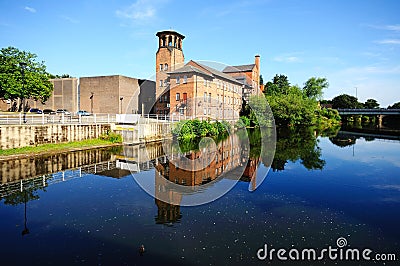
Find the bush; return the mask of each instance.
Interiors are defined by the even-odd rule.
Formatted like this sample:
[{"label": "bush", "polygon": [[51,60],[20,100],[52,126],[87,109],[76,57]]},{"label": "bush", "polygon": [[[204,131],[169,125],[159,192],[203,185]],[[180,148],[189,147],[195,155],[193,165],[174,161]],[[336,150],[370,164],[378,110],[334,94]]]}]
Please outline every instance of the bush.
[{"label": "bush", "polygon": [[99,138],[102,140],[104,140],[108,141],[112,143],[122,143],[122,136],[114,132],[112,132],[108,131],[107,133],[103,134],[101,134]]},{"label": "bush", "polygon": [[172,129],[172,134],[176,137],[180,139],[192,139],[198,137],[214,137],[222,135],[228,135],[231,131],[231,126],[227,121],[220,122],[218,121],[214,123],[207,121],[201,121],[197,119],[190,120],[182,121],[178,122]]}]

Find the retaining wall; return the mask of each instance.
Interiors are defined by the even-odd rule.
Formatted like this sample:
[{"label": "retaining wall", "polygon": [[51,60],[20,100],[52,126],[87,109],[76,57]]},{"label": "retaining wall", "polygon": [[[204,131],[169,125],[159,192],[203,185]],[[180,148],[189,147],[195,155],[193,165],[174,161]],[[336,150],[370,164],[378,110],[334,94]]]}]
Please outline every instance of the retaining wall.
[{"label": "retaining wall", "polygon": [[97,138],[102,134],[107,132],[112,127],[108,124],[88,125],[65,125],[67,124],[60,125],[49,124],[51,125],[0,125],[0,149],[6,149],[17,148],[49,143],[57,143],[83,140]]}]

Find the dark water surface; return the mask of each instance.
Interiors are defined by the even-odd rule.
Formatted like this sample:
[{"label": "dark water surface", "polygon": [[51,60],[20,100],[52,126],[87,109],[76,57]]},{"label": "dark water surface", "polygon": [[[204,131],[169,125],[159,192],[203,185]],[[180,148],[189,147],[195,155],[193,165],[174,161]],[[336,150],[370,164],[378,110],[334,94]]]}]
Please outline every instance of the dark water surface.
[{"label": "dark water surface", "polygon": [[[242,178],[231,191],[215,201],[197,207],[183,207],[178,204],[183,199],[178,197],[175,204],[170,204],[154,199],[141,189],[126,167],[126,163],[135,162],[135,176],[153,181],[158,171],[170,171],[170,181],[174,178],[167,160],[162,155],[162,148],[158,143],[147,146],[124,147],[124,151],[118,150],[104,150],[90,151],[9,162],[1,162],[0,245],[1,265],[65,265],[78,264],[101,265],[223,265],[270,264],[269,260],[263,261],[257,259],[257,251],[266,244],[271,248],[309,248],[322,249],[330,246],[337,247],[336,242],[339,237],[346,238],[348,247],[364,249],[369,248],[375,253],[395,253],[400,259],[400,141],[365,137],[339,133],[336,137],[315,137],[316,132],[308,130],[289,132],[280,132],[272,167],[262,185],[254,193],[248,190],[252,178],[261,178],[253,175],[254,166],[258,166],[258,172],[265,170],[262,154],[253,151]],[[151,149],[146,160],[142,158],[141,150]],[[213,174],[203,177],[204,183],[213,179]],[[142,257],[139,253],[139,248],[143,244],[146,248]],[[304,265],[315,265],[319,263],[306,261]],[[236,182],[228,177],[222,182]],[[367,265],[362,260],[353,265]],[[332,265],[331,261],[324,260],[327,265]],[[210,174],[219,170],[210,169]],[[275,256],[273,263],[279,262]],[[373,265],[384,265],[380,262]]]}]

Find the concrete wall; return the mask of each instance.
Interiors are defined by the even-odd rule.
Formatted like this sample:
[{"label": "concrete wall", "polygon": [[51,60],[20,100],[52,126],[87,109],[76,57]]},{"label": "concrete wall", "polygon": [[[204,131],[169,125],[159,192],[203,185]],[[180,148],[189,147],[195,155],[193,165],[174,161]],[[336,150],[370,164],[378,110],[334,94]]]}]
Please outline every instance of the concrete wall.
[{"label": "concrete wall", "polygon": [[[98,113],[137,113],[139,106],[138,101],[140,90],[138,79],[117,75],[113,75],[111,76],[83,77],[80,78],[80,110],[85,110],[89,112]],[[92,93],[93,95],[91,100]]]},{"label": "concrete wall", "polygon": [[30,125],[32,126],[24,125],[0,125],[0,149],[6,149],[17,148],[29,146],[33,146],[38,144],[53,143],[57,143],[97,138],[102,134],[110,130],[110,125],[106,125],[101,125]]},{"label": "concrete wall", "polygon": [[29,104],[32,108],[46,109],[50,109],[54,110],[59,109],[66,109],[71,112],[74,113],[78,111],[77,97],[78,91],[77,92],[78,84],[78,78],[61,78],[59,79],[51,79],[50,82],[54,85],[54,90],[52,94],[48,100],[43,104],[39,101],[28,100]]},{"label": "concrete wall", "polygon": [[171,131],[171,123],[150,123],[148,124],[139,124],[134,126],[128,125],[118,125],[112,126],[111,130],[112,130],[121,135],[123,139],[123,143],[128,144],[136,144],[155,141],[159,141],[168,138],[172,138]]}]

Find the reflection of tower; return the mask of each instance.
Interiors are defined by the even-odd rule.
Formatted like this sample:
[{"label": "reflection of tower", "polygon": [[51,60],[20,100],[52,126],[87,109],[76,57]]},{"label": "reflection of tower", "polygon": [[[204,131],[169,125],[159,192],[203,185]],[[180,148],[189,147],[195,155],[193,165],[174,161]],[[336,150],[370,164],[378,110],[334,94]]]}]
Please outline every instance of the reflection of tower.
[{"label": "reflection of tower", "polygon": [[158,213],[156,219],[156,223],[159,224],[172,223],[176,222],[180,220],[182,216],[180,212],[180,205],[175,205],[164,202],[155,198],[155,202],[158,208]]},{"label": "reflection of tower", "polygon": [[240,180],[243,181],[247,182],[251,182],[253,190],[255,190],[256,186],[257,170],[257,168],[260,162],[260,157],[256,158],[252,158],[248,159],[248,161],[246,167]]},{"label": "reflection of tower", "polygon": [[[156,160],[155,183],[155,191],[156,195],[155,202],[158,208],[158,213],[156,217],[156,223],[161,224],[169,223],[173,223],[179,221],[182,216],[180,212],[180,203],[183,196],[177,192],[169,191],[167,187],[168,186],[169,172],[169,162],[164,156],[164,161],[160,161],[160,158]],[[172,204],[166,202],[172,202]]]},{"label": "reflection of tower", "polygon": [[158,49],[156,53],[156,97],[157,101],[156,106],[156,114],[169,114],[169,80],[167,72],[176,70],[176,65],[183,65],[184,61],[184,55],[182,49],[182,41],[186,37],[176,31],[169,30],[157,32],[156,36],[159,38],[159,44]]}]

